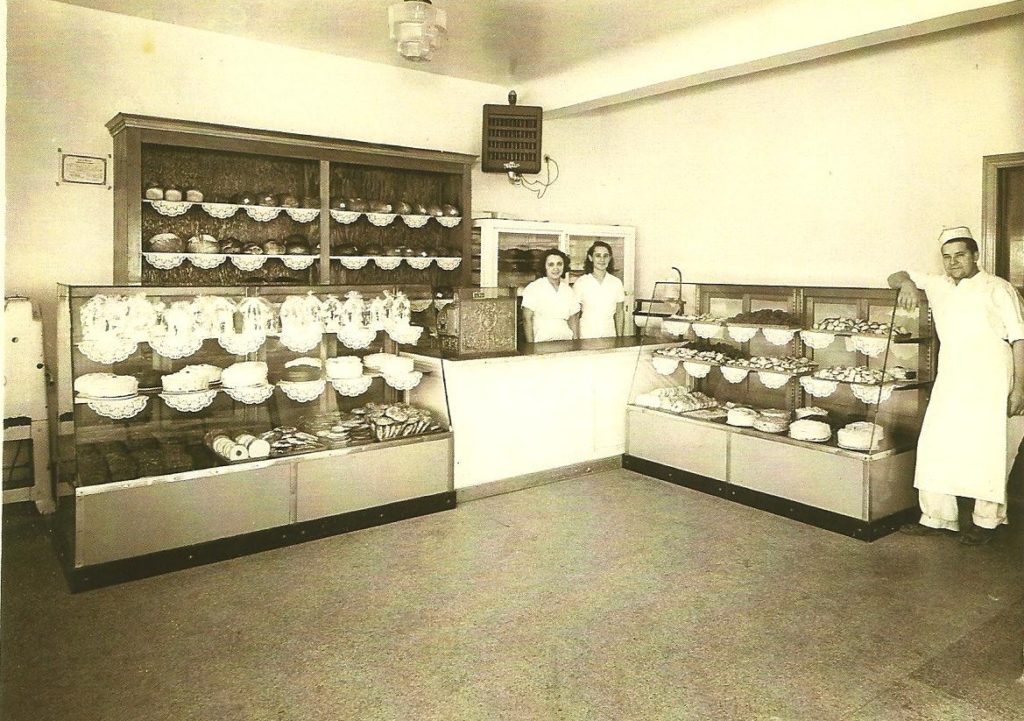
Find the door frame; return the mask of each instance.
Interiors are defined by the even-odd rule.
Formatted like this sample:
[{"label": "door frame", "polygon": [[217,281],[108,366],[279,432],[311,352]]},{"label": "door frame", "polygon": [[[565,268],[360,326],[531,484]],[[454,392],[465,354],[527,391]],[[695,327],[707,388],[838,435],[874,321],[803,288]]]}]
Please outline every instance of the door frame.
[{"label": "door frame", "polygon": [[982,219],[982,246],[983,250],[982,265],[989,273],[996,274],[998,222],[999,184],[1000,171],[1010,168],[1024,167],[1024,152],[986,156],[983,157],[983,196]]}]

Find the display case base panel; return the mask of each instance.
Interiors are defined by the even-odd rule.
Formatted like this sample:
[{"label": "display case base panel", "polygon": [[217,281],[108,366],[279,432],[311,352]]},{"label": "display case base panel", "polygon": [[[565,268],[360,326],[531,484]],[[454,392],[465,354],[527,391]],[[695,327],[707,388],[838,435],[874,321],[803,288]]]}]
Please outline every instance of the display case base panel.
[{"label": "display case base panel", "polygon": [[874,521],[865,521],[711,478],[626,454],[623,458],[623,468],[655,478],[765,511],[860,540],[873,541],[891,533],[904,524],[916,520],[919,514],[917,507],[905,509]]},{"label": "display case base panel", "polygon": [[[74,567],[68,561],[70,556],[66,547],[59,549],[64,561],[65,574],[71,592],[75,593],[229,559],[317,539],[386,524],[455,508],[456,498],[454,490],[292,524],[212,541],[84,567]],[[60,541],[60,533],[53,536]]]}]

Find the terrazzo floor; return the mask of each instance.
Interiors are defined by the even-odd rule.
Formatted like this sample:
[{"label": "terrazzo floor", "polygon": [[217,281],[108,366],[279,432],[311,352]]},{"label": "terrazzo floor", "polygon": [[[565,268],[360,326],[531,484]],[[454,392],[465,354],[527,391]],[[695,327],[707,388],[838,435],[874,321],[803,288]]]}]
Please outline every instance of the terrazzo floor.
[{"label": "terrazzo floor", "polygon": [[989,547],[965,548],[952,539],[893,535],[868,544],[619,469],[466,503],[448,512],[75,595],[68,594],[42,520],[29,513],[7,513],[4,518],[0,626],[0,716],[7,721],[334,720],[740,720],[981,721],[1024,719],[1024,685],[1020,684],[1024,619],[1021,533],[1009,527]]}]

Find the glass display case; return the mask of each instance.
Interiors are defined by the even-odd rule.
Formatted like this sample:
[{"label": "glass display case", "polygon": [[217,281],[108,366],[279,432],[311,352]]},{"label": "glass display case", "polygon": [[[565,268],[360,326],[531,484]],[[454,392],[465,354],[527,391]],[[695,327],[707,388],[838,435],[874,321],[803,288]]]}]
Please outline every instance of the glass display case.
[{"label": "glass display case", "polygon": [[936,344],[926,304],[912,313],[895,307],[896,292],[889,289],[681,283],[665,282],[651,297],[671,299],[678,310],[651,328],[650,340],[678,339],[677,345],[644,352],[636,374],[628,408],[627,467],[692,485],[860,537],[872,538],[892,528],[917,501],[912,485],[916,441],[934,376]]},{"label": "glass display case", "polygon": [[567,276],[571,284],[583,274],[587,251],[596,240],[604,241],[611,247],[614,264],[613,274],[622,281],[627,298],[627,308],[632,307],[634,275],[635,228],[626,226],[559,223],[554,222],[496,219],[477,219],[473,221],[472,242],[472,283],[484,287],[504,287],[521,289],[540,276],[544,250],[558,248],[570,257],[570,267]]},{"label": "glass display case", "polygon": [[[129,576],[177,549],[213,544],[208,554],[223,553],[223,540],[271,531],[286,542],[453,506],[451,442],[444,381],[400,354],[420,341],[424,329],[413,320],[435,301],[430,286],[314,286],[294,287],[61,287],[59,376],[61,525],[72,572],[83,584],[110,572],[111,563]],[[379,509],[356,524],[351,516]]]}]

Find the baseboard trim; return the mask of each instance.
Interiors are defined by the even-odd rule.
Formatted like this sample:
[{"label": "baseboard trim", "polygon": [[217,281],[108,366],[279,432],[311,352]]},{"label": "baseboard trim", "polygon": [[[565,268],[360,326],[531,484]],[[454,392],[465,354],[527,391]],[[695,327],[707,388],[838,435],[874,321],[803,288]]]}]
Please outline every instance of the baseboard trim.
[{"label": "baseboard trim", "polygon": [[389,504],[198,544],[95,565],[75,568],[72,564],[73,555],[59,533],[54,534],[70,592],[75,593],[194,567],[304,542],[387,524],[455,508],[456,501],[455,492],[450,491]]},{"label": "baseboard trim", "polygon": [[870,522],[861,520],[713,479],[626,454],[622,461],[623,468],[671,483],[708,494],[843,535],[865,541],[874,541],[897,530],[902,524],[915,521],[919,512],[916,506]]},{"label": "baseboard trim", "polygon": [[622,456],[617,455],[585,462],[563,466],[539,472],[521,475],[455,490],[458,504],[509,493],[578,477],[583,475],[622,468]]}]

